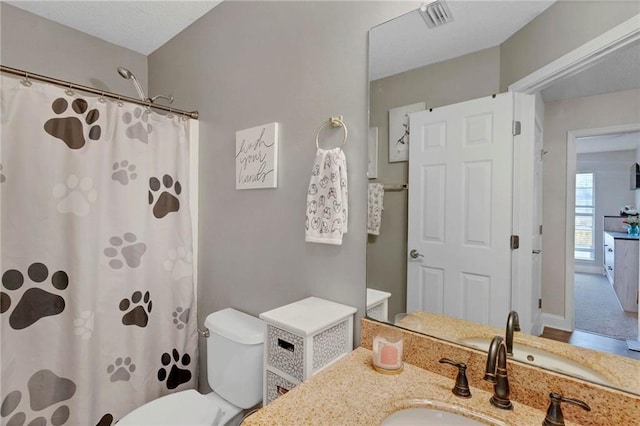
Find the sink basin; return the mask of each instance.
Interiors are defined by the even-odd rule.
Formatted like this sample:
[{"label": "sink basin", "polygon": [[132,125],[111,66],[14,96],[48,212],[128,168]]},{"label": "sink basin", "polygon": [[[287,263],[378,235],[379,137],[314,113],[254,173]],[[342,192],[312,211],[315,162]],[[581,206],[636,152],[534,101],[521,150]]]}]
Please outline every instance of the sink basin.
[{"label": "sink basin", "polygon": [[487,425],[488,423],[481,422],[458,414],[434,408],[419,407],[417,408],[408,408],[397,411],[391,414],[384,419],[382,423],[383,426],[405,425],[409,426],[432,425]]},{"label": "sink basin", "polygon": [[[592,369],[576,361],[565,358],[542,349],[514,343],[513,351],[514,353],[511,359],[532,365],[552,370],[583,379],[603,384],[610,384],[606,378]],[[485,337],[474,337],[457,340],[459,343],[485,351],[488,351],[492,339]]]}]

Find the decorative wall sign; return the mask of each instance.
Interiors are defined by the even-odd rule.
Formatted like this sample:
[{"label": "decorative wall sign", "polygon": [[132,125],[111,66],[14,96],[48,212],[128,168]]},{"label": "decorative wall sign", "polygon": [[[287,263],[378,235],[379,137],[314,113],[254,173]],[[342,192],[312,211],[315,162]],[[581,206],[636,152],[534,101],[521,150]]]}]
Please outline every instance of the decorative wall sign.
[{"label": "decorative wall sign", "polygon": [[419,103],[393,108],[389,110],[389,162],[409,161],[409,113],[420,111],[426,109],[426,102]]},{"label": "decorative wall sign", "polygon": [[278,137],[278,123],[274,122],[252,128],[239,131],[236,132],[236,189],[246,189],[277,188]]},{"label": "decorative wall sign", "polygon": [[378,160],[378,127],[370,127],[368,134],[368,170],[367,175],[369,179],[377,178]]}]

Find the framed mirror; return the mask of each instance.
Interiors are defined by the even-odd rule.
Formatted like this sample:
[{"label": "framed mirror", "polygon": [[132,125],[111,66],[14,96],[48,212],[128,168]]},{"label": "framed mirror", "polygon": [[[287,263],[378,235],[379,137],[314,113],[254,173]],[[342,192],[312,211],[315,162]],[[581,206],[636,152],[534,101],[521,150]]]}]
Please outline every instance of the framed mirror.
[{"label": "framed mirror", "polygon": [[[619,210],[626,205],[640,205],[640,194],[628,190],[629,168],[640,156],[640,52],[639,19],[633,9],[621,10],[618,22],[593,35],[601,44],[605,33],[620,31],[616,48],[598,50],[598,60],[584,59],[562,68],[561,60],[534,39],[546,24],[548,33],[557,34],[559,19],[550,18],[549,14],[567,14],[575,25],[585,11],[581,5],[555,5],[551,2],[477,2],[451,1],[446,8],[453,21],[432,29],[418,9],[370,29],[370,127],[378,130],[377,177],[369,182],[382,185],[382,207],[377,230],[369,235],[367,254],[368,309],[370,318],[394,323],[397,315],[418,311],[455,317],[504,329],[509,310],[518,310],[523,331],[538,337],[545,327],[555,330],[570,343],[610,352],[595,340],[585,343],[574,337],[573,343],[562,330],[574,330],[576,294],[582,294],[585,279],[605,279],[605,232],[623,231]],[[522,148],[512,148],[511,180],[488,181],[487,187],[504,187],[511,212],[507,219],[512,232],[519,222],[520,257],[515,263],[513,256],[494,265],[506,268],[510,275],[506,298],[495,307],[489,303],[498,298],[488,290],[497,281],[488,273],[465,270],[454,273],[467,279],[466,290],[452,297],[455,312],[447,312],[442,301],[446,282],[433,271],[447,269],[424,262],[437,257],[437,252],[425,252],[410,241],[416,234],[436,242],[438,235],[453,235],[456,227],[478,231],[483,224],[482,213],[495,207],[467,209],[464,216],[444,207],[453,205],[424,194],[433,194],[438,185],[426,189],[415,184],[411,170],[416,168],[411,143],[430,144],[410,130],[418,122],[423,134],[427,122],[418,121],[432,113],[440,114],[450,106],[484,98],[493,99],[510,96],[509,89],[536,98],[529,103],[534,125],[522,124],[523,132],[531,134],[530,163],[523,163]],[[594,193],[610,195],[603,206],[592,206],[587,244],[582,240],[585,218],[576,208],[576,196],[586,192],[576,188],[576,173],[599,167],[600,177]],[[409,145],[408,161],[398,161],[398,144],[405,145],[390,118],[404,108],[408,119]],[[441,232],[433,223],[411,231],[410,212],[422,208],[443,223],[452,218],[458,218]],[[477,194],[486,175],[481,170],[468,174],[466,184],[475,190],[461,200],[483,206]],[[624,351],[620,358],[640,371],[640,352],[628,351],[626,340],[614,335]],[[416,292],[416,274],[410,271],[416,265],[421,275],[430,275],[431,279]],[[419,331],[441,338],[452,339],[441,327],[424,328]],[[524,46],[539,49],[532,61],[519,51]],[[522,225],[523,198],[529,200],[527,226]],[[638,340],[637,313],[628,338]],[[442,188],[452,184],[434,174],[430,178]],[[454,250],[448,255],[453,264],[463,263]],[[472,130],[485,131],[481,123],[470,121]],[[531,194],[523,194],[523,181],[528,181]],[[639,393],[637,388],[613,385],[629,392]],[[617,190],[620,179],[625,178],[625,190]],[[529,177],[523,180],[521,170],[528,170]],[[577,50],[586,58],[595,54]],[[424,102],[423,113],[416,105]],[[636,253],[635,269],[640,261]],[[420,201],[411,203],[412,195]],[[636,273],[635,290],[639,281]]]}]

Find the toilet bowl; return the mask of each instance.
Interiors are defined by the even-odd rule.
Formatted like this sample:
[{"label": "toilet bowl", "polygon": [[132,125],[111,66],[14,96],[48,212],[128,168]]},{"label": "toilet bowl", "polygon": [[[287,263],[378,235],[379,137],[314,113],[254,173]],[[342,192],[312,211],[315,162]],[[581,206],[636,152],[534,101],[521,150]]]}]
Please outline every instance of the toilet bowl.
[{"label": "toilet bowl", "polygon": [[118,422],[118,426],[179,426],[236,426],[240,424],[244,413],[242,409],[233,405],[214,393],[202,394],[194,389],[190,389],[165,396],[149,402],[128,414]]},{"label": "toilet bowl", "polygon": [[160,426],[164,425],[187,426],[238,426],[244,416],[244,409],[251,408],[262,401],[264,323],[259,319],[230,308],[210,314],[205,321],[205,326],[210,330],[210,335],[207,339],[207,360],[208,382],[213,391],[207,394],[202,394],[193,389],[181,391],[158,398],[143,405],[119,420],[118,426]]}]

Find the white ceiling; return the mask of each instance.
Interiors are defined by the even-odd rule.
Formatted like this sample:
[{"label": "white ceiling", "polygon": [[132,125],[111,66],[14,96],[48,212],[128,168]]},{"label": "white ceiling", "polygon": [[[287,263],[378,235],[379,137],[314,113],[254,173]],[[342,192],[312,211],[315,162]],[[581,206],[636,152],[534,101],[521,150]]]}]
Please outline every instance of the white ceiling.
[{"label": "white ceiling", "polygon": [[[498,45],[504,41],[551,5],[554,1],[516,1],[512,0],[494,1],[446,0],[455,21],[438,28],[429,29],[416,10],[374,27],[370,33],[370,81]],[[565,77],[540,92],[545,103],[624,90],[640,88],[640,41],[618,52],[608,55],[598,63],[578,74]],[[640,149],[640,132],[582,138],[577,141],[577,153],[585,153]]]},{"label": "white ceiling", "polygon": [[[447,0],[455,21],[440,28],[429,30],[419,14],[415,11],[389,22],[390,26],[376,26],[371,33],[373,43],[380,51],[372,52],[372,58],[385,58],[378,62],[371,61],[371,75],[379,78],[417,67],[451,58],[482,49],[498,45],[552,4],[555,0],[510,0],[496,1],[474,0]],[[63,1],[0,0],[27,11],[145,55],[150,54],[222,1],[192,1],[101,1],[97,0]],[[413,40],[410,44],[404,40]],[[416,9],[421,2],[416,2]]]},{"label": "white ceiling", "polygon": [[625,133],[576,138],[576,151],[578,154],[587,153],[593,153],[615,151],[635,150],[640,148],[640,132],[631,132]]},{"label": "white ceiling", "polygon": [[404,15],[373,28],[370,32],[370,80],[374,80],[430,64],[439,62],[483,49],[499,45],[554,3],[555,0],[510,0],[506,1],[462,0],[446,0],[453,16],[453,21],[440,27],[429,29],[416,9]]},{"label": "white ceiling", "polygon": [[540,92],[545,103],[601,94],[636,88],[640,88],[640,41],[607,56],[597,64],[578,74],[567,77],[554,83]]},{"label": "white ceiling", "polygon": [[[429,29],[416,10],[374,27],[370,33],[370,75],[373,80],[415,68],[442,61],[479,50],[499,45],[554,3],[555,0],[447,0],[454,21],[436,29]],[[0,0],[35,14],[145,55],[150,54],[200,17],[222,2],[222,0],[125,1],[119,0],[46,1]],[[640,87],[640,42],[633,47],[615,54],[587,71],[555,83],[542,91],[544,101],[549,102]],[[415,2],[416,9],[422,2]]]},{"label": "white ceiling", "polygon": [[1,0],[4,2],[50,20],[51,20],[144,55],[150,54],[221,2],[217,1],[101,1],[92,0],[74,1],[31,1]]}]

